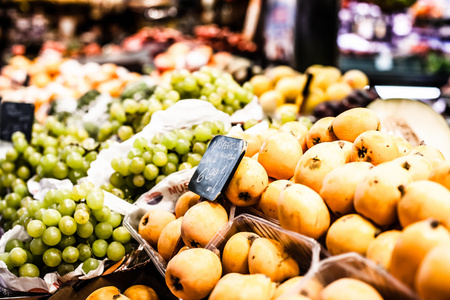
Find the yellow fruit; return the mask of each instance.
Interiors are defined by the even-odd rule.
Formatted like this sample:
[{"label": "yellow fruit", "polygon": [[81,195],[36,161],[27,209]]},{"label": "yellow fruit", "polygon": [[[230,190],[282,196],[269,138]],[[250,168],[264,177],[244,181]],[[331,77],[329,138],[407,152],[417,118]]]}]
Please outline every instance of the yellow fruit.
[{"label": "yellow fruit", "polygon": [[344,73],[342,77],[342,81],[347,83],[348,84],[354,89],[362,89],[369,84],[369,81],[367,75],[363,72],[359,70],[353,69],[355,70],[350,70]]},{"label": "yellow fruit", "polygon": [[440,300],[449,299],[450,291],[450,285],[448,284],[450,281],[450,242],[437,246],[428,252],[422,261],[417,272],[415,283],[416,288],[421,299],[426,300]]},{"label": "yellow fruit", "polygon": [[450,233],[436,220],[428,219],[423,221],[417,222],[410,225],[405,228],[398,239],[394,247],[391,258],[390,272],[395,277],[410,287],[414,289],[414,280],[418,269],[424,257],[431,249],[440,244],[445,243],[450,241]]},{"label": "yellow fruit", "polygon": [[303,184],[311,188],[319,194],[322,186],[323,180],[328,173],[333,169],[346,163],[346,154],[339,144],[332,142],[323,142],[312,147],[305,152],[297,163],[294,174],[294,181],[297,183]]},{"label": "yellow fruit", "polygon": [[275,292],[273,299],[276,299],[289,290],[295,286],[303,277],[304,276],[296,276],[287,280],[278,286]]},{"label": "yellow fruit", "polygon": [[139,224],[138,231],[142,238],[152,245],[153,247],[157,247],[158,240],[161,233],[165,226],[176,219],[174,214],[167,211],[161,210],[150,210],[142,217]]},{"label": "yellow fruit", "polygon": [[324,202],[318,193],[306,186],[301,184],[293,184],[282,191],[279,198],[278,205],[278,218],[282,227],[289,230],[317,239],[323,235],[327,230],[330,224],[330,216],[327,208]]},{"label": "yellow fruit", "polygon": [[289,77],[297,75],[297,72],[289,66],[285,66],[281,65],[282,66],[277,66],[270,69],[266,72],[266,74],[273,82],[275,85],[281,78],[288,77]]},{"label": "yellow fruit", "polygon": [[339,81],[341,77],[341,73],[340,70],[334,67],[325,67],[320,70],[320,71],[315,73],[314,78],[313,76],[312,86],[317,87],[323,90],[325,90],[331,85]]},{"label": "yellow fruit", "polygon": [[175,214],[176,218],[179,218],[185,214],[188,209],[198,203],[200,199],[200,196],[191,191],[187,191],[179,197],[176,203],[175,208]]},{"label": "yellow fruit", "polygon": [[287,102],[294,102],[297,96],[299,96],[303,90],[306,80],[306,78],[303,74],[302,76],[288,77],[283,78],[278,81],[275,86],[275,90],[279,91],[284,97]]},{"label": "yellow fruit", "polygon": [[393,224],[397,219],[397,205],[401,197],[403,192],[412,181],[411,176],[405,169],[396,164],[381,164],[371,169],[357,186],[355,191],[354,202],[355,211],[381,226],[385,226]]},{"label": "yellow fruit", "polygon": [[125,290],[124,295],[131,299],[132,300],[159,300],[159,298],[155,291],[152,288],[145,285],[134,285],[129,287],[129,288]]},{"label": "yellow fruit", "polygon": [[328,250],[332,255],[336,255],[349,252],[355,252],[365,256],[370,243],[375,239],[375,237],[380,230],[369,221],[357,214],[349,214],[338,219],[331,225],[326,236],[326,245]]},{"label": "yellow fruit", "polygon": [[313,124],[308,133],[306,139],[307,147],[310,148],[317,144],[324,142],[330,142],[338,140],[335,135],[330,129],[331,124],[335,117],[326,117],[320,119]]},{"label": "yellow fruit", "polygon": [[311,115],[313,112],[315,107],[319,104],[327,100],[325,93],[322,89],[315,87],[310,87],[310,91],[305,103],[303,103],[305,100],[301,94],[301,98],[302,102],[297,105],[302,105],[302,108],[301,113],[307,115]]},{"label": "yellow fruit", "polygon": [[294,183],[288,180],[276,180],[268,184],[268,185],[261,195],[260,201],[258,205],[258,209],[262,211],[266,215],[274,219],[278,219],[278,202],[281,192],[286,188],[294,184]]},{"label": "yellow fruit", "polygon": [[430,218],[433,218],[441,222],[448,229],[450,229],[450,191],[443,186],[433,181],[424,180],[414,182],[408,185],[404,191],[404,193],[398,204],[398,213],[400,224],[404,227],[412,223]]},{"label": "yellow fruit", "polygon": [[382,132],[373,130],[369,130],[360,134],[354,141],[352,151],[350,155],[350,161],[366,161],[372,163],[373,165],[377,165],[381,163],[391,161],[399,157],[400,155],[397,145],[390,135]]},{"label": "yellow fruit", "polygon": [[169,262],[167,266],[165,277],[166,284],[172,293],[177,297],[187,300],[201,299],[209,295],[222,275],[222,266],[220,260],[217,255],[207,249],[199,248],[186,250],[174,256]]},{"label": "yellow fruit", "polygon": [[270,277],[271,280],[275,282],[281,282],[289,278],[299,275],[299,268],[298,264],[285,250],[283,245],[279,242],[273,239],[260,237],[254,241],[250,248],[248,258],[248,263],[250,274],[264,274]]},{"label": "yellow fruit", "polygon": [[365,108],[354,108],[343,112],[336,117],[332,122],[330,130],[335,134],[337,138],[341,140],[345,140],[350,142],[354,142],[357,137],[362,133],[371,130],[380,130],[380,119],[372,110]]},{"label": "yellow fruit", "polygon": [[436,148],[432,146],[426,145],[421,145],[414,147],[406,153],[412,155],[419,155],[424,157],[432,166],[434,168],[441,164],[445,161],[445,158],[441,152]]},{"label": "yellow fruit", "polygon": [[405,139],[401,137],[394,135],[392,135],[392,137],[397,145],[399,152],[401,156],[406,155],[408,151],[412,149],[412,145]]},{"label": "yellow fruit", "polygon": [[432,170],[432,166],[426,159],[419,155],[404,155],[393,160],[392,163],[397,164],[409,172],[413,181],[423,180],[427,180],[430,175]]},{"label": "yellow fruit", "polygon": [[184,216],[181,225],[181,236],[186,246],[193,247],[205,247],[206,245],[221,227],[228,222],[228,216],[227,212],[219,203],[210,201],[202,201],[189,209]]},{"label": "yellow fruit", "polygon": [[[235,205],[240,206],[249,206],[258,203],[262,193],[268,184],[268,179],[267,172],[259,162],[253,159],[244,156],[229,183],[224,193],[228,200]],[[261,158],[259,154],[258,159]]]},{"label": "yellow fruit", "polygon": [[100,288],[91,293],[86,299],[87,300],[123,300],[130,299],[125,296],[121,294],[117,287],[111,286],[107,286]]},{"label": "yellow fruit", "polygon": [[429,176],[429,180],[436,182],[444,186],[449,190],[450,190],[450,160],[446,160],[446,161],[441,163],[437,166],[432,169],[432,171]]},{"label": "yellow fruit", "polygon": [[332,212],[339,217],[350,213],[354,211],[354,197],[357,185],[366,175],[373,166],[372,164],[365,162],[353,162],[337,167],[329,172],[324,178],[320,192],[320,195]]},{"label": "yellow fruit", "polygon": [[380,266],[386,270],[390,270],[390,263],[393,250],[396,243],[402,231],[394,230],[390,230],[384,232],[379,235],[370,243],[366,254],[367,258],[373,261]]},{"label": "yellow fruit", "polygon": [[268,91],[273,89],[273,87],[272,82],[270,78],[264,75],[255,75],[250,79],[250,83],[252,84],[254,92],[255,95],[259,97],[259,96]]},{"label": "yellow fruit", "polygon": [[247,275],[236,273],[231,273],[222,277],[216,285],[211,294],[208,300],[226,300],[230,299],[237,300],[250,300],[255,299],[266,300],[270,300],[276,289],[276,284],[272,282],[268,276],[261,274]]},{"label": "yellow fruit", "polygon": [[303,153],[302,148],[295,137],[288,133],[282,132],[278,132],[269,136],[263,143],[259,151],[258,161],[264,168],[267,172],[268,176],[278,179],[289,179],[294,175],[294,171],[299,160]]},{"label": "yellow fruit", "polygon": [[280,132],[284,132],[289,133],[295,137],[301,146],[303,152],[307,150],[306,139],[309,130],[308,129],[304,124],[298,121],[292,121],[290,122],[285,123],[277,130]]},{"label": "yellow fruit", "polygon": [[360,300],[362,299],[367,300],[383,300],[383,298],[375,288],[368,284],[362,281],[356,279],[350,278],[341,278],[327,285],[320,293],[319,300]]},{"label": "yellow fruit", "polygon": [[181,238],[181,224],[183,217],[181,217],[166,225],[162,231],[158,240],[157,245],[157,250],[160,255],[164,258],[167,263],[175,253],[178,243]]},{"label": "yellow fruit", "polygon": [[248,261],[248,254],[251,246],[256,239],[260,237],[256,234],[251,232],[238,232],[231,237],[226,243],[222,255],[222,263],[224,274],[231,273],[249,274]]},{"label": "yellow fruit", "polygon": [[279,91],[275,90],[271,90],[264,93],[260,96],[259,97],[259,102],[262,108],[264,113],[268,115],[272,115],[276,112],[277,108],[283,104],[285,100],[283,94]]},{"label": "yellow fruit", "polygon": [[332,101],[339,101],[346,97],[352,92],[352,88],[347,83],[343,82],[335,82],[337,83],[333,83],[327,87],[325,94],[326,94],[326,98]]}]

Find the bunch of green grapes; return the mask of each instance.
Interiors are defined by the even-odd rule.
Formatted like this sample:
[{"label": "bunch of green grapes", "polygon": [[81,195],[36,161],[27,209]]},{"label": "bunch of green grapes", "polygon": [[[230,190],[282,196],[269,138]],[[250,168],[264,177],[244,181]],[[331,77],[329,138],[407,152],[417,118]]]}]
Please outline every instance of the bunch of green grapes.
[{"label": "bunch of green grapes", "polygon": [[20,223],[31,237],[30,241],[25,243],[15,240],[8,241],[5,253],[0,253],[0,260],[4,261],[11,272],[24,277],[35,277],[42,276],[49,272],[57,271],[60,275],[64,275],[74,270],[79,264],[83,264],[82,268],[86,273],[97,268],[101,259],[107,258],[113,261],[120,261],[131,248],[130,243],[131,235],[122,224],[122,216],[118,213],[110,210],[104,203],[104,195],[102,190],[94,187],[92,183],[84,182],[74,186],[72,190],[62,189],[49,191],[45,196],[42,202],[37,200],[28,200],[20,209],[24,209],[24,217]]},{"label": "bunch of green grapes", "polygon": [[157,134],[150,142],[143,138],[139,138],[134,141],[133,146],[126,157],[115,158],[111,161],[111,165],[115,172],[110,177],[109,183],[101,187],[106,190],[127,201],[134,202],[138,197],[158,183],[167,176],[177,171],[192,168],[198,165],[206,149],[209,142],[215,134],[225,134],[225,127],[222,121],[206,121],[191,128],[178,129],[161,134]]},{"label": "bunch of green grapes", "polygon": [[95,160],[99,151],[104,148],[108,147],[108,142],[100,144],[88,136],[86,130],[77,128],[73,126],[66,126],[52,117],[48,117],[47,121],[44,125],[34,124],[30,144],[26,139],[23,133],[19,132],[15,132],[12,136],[13,148],[8,151],[5,159],[0,163],[2,184],[3,188],[10,188],[13,181],[17,178],[25,180],[36,174],[41,178],[45,178],[70,179],[74,184],[81,178],[86,176],[91,162]]},{"label": "bunch of green grapes", "polygon": [[156,86],[147,98],[143,98],[143,94],[138,91],[132,96],[112,103],[109,110],[110,120],[99,127],[98,136],[98,141],[103,141],[116,134],[123,141],[128,139],[136,133],[141,131],[150,121],[153,114],[157,111],[165,110],[180,100],[187,99],[199,99],[211,102],[218,109],[231,115],[237,110],[241,109],[254,98],[253,89],[251,83],[245,83],[242,87],[237,83],[230,74],[219,70],[207,67],[203,67],[201,70],[192,73],[187,70],[176,71],[172,74],[170,83]]}]

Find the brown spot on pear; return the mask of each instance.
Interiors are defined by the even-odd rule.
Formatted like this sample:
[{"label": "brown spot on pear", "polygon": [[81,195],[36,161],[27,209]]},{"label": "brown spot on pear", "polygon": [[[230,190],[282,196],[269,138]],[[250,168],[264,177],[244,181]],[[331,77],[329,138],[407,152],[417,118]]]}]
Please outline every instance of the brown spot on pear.
[{"label": "brown spot on pear", "polygon": [[292,135],[296,138],[298,142],[301,146],[303,152],[307,150],[307,145],[306,141],[307,135],[309,131],[307,127],[302,123],[298,121],[289,121],[291,122],[284,123],[278,130],[279,132],[283,132],[288,133]]},{"label": "brown spot on pear", "polygon": [[432,146],[428,145],[420,145],[414,147],[407,152],[408,155],[419,155],[424,157],[431,164],[433,168],[439,165],[445,161],[445,158],[443,154],[436,148]]},{"label": "brown spot on pear", "polygon": [[170,212],[162,210],[150,210],[142,217],[139,224],[138,231],[142,238],[152,245],[152,247],[156,247],[160,235],[165,226],[176,219],[175,215]]},{"label": "brown spot on pear", "polygon": [[430,163],[423,157],[419,155],[404,155],[393,160],[392,163],[396,163],[409,172],[411,176],[413,181],[423,180],[428,179],[432,171],[432,167]]},{"label": "brown spot on pear", "polygon": [[307,148],[310,148],[317,144],[324,142],[330,142],[338,140],[332,131],[329,130],[332,120],[333,122],[334,117],[326,117],[318,120],[312,125],[308,132],[306,139]]},{"label": "brown spot on pear", "polygon": [[351,252],[355,252],[365,256],[370,243],[372,242],[379,231],[380,230],[369,221],[358,214],[349,214],[338,219],[331,225],[327,233],[325,242],[328,250],[332,255],[336,255]]},{"label": "brown spot on pear", "polygon": [[179,298],[186,299],[201,299],[209,295],[221,277],[222,273],[222,266],[219,257],[209,250],[201,248],[195,248],[186,250],[174,256],[168,263],[165,275],[165,282],[172,294]]},{"label": "brown spot on pear", "polygon": [[276,180],[270,183],[269,183],[265,190],[264,190],[262,194],[258,205],[258,209],[262,211],[266,215],[274,219],[278,219],[278,202],[281,192],[286,188],[294,183],[288,180]]},{"label": "brown spot on pear", "polygon": [[293,184],[282,191],[278,203],[278,218],[282,227],[289,230],[317,239],[323,235],[327,230],[330,224],[330,217],[328,209],[323,200],[317,192],[306,186],[301,184]]},{"label": "brown spot on pear", "polygon": [[437,220],[427,219],[427,220],[416,222],[404,228],[394,247],[391,258],[390,273],[409,287],[414,289],[414,282],[417,271],[424,257],[431,249],[440,244],[450,241],[450,235],[446,228],[440,224]]}]

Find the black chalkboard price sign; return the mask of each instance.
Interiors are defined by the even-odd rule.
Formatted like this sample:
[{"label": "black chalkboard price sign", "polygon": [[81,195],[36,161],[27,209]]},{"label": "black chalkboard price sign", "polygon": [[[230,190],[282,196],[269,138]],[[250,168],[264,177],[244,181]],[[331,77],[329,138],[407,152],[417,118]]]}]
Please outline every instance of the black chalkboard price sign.
[{"label": "black chalkboard price sign", "polygon": [[189,183],[188,189],[206,199],[214,201],[227,186],[244,155],[247,147],[247,141],[226,136],[218,135],[212,139]]},{"label": "black chalkboard price sign", "polygon": [[24,133],[28,141],[31,139],[32,127],[34,120],[34,104],[26,103],[22,103],[10,102],[2,101],[0,105],[0,140],[11,141],[11,136],[14,132],[19,131]]}]

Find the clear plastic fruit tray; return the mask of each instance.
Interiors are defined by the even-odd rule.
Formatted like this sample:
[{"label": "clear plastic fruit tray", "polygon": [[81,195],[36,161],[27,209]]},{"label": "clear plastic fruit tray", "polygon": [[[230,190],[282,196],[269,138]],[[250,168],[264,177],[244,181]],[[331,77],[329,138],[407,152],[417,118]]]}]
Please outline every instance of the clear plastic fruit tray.
[{"label": "clear plastic fruit tray", "polygon": [[385,300],[417,300],[420,298],[412,290],[373,262],[356,253],[348,253],[334,256],[323,260],[309,271],[299,283],[276,299],[282,300],[291,295],[304,295],[314,299],[318,299],[318,294],[323,287],[341,278],[352,278],[360,280],[369,284],[375,288]]},{"label": "clear plastic fruit tray", "polygon": [[210,241],[205,248],[214,252],[220,256],[229,238],[238,232],[253,232],[262,237],[274,239],[281,243],[289,254],[298,262],[300,270],[300,274],[303,275],[319,262],[321,247],[319,243],[313,239],[291,231],[288,231],[273,223],[261,217],[243,213],[226,224],[222,228]]}]

